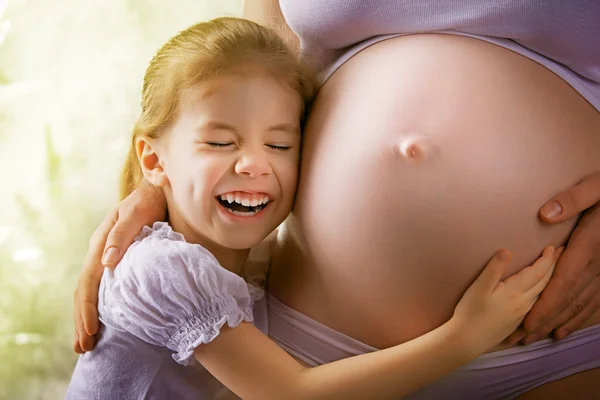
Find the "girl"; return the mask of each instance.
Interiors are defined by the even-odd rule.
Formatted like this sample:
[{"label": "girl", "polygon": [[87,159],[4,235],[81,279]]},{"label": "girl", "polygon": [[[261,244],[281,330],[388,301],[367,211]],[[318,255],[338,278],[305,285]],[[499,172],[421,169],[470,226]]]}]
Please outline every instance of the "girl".
[{"label": "girl", "polygon": [[510,252],[500,250],[464,295],[451,319],[434,331],[399,346],[313,368],[304,367],[267,338],[266,308],[259,279],[242,279],[257,274],[245,268],[250,248],[260,243],[286,218],[292,207],[298,175],[302,117],[312,93],[311,79],[276,33],[244,19],[221,18],[187,28],[164,45],[151,62],[144,79],[141,116],[134,129],[133,139],[123,176],[122,196],[128,195],[143,179],[163,192],[168,204],[168,222],[144,228],[115,270],[106,270],[102,279],[98,310],[103,324],[96,350],[80,357],[66,397],[71,399],[92,398],[124,399],[137,398],[216,398],[221,388],[215,378],[244,399],[384,398],[404,396],[477,357],[509,335],[519,324],[548,281],[559,252],[547,247],[538,261],[505,281],[499,282],[510,260]]}]

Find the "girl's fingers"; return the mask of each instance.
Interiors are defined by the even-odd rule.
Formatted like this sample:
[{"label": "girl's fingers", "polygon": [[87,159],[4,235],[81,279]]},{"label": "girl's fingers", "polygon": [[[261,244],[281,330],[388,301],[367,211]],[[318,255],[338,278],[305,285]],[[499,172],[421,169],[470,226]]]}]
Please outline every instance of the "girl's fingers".
[{"label": "girl's fingers", "polygon": [[534,297],[536,301],[541,293],[545,288],[553,275],[554,269],[557,263],[560,256],[564,250],[564,246],[555,251],[551,261],[550,266],[547,271],[542,277],[527,293],[528,295]]},{"label": "girl's fingers", "polygon": [[501,249],[495,254],[478,277],[475,282],[471,285],[471,289],[485,293],[491,292],[495,288],[502,277],[511,261],[512,257],[511,252],[505,249]]},{"label": "girl's fingers", "polygon": [[507,279],[506,284],[522,292],[528,292],[538,284],[545,276],[555,262],[554,256],[555,252],[554,247],[549,246],[544,249],[541,257],[536,260],[534,264],[521,270],[521,271]]}]

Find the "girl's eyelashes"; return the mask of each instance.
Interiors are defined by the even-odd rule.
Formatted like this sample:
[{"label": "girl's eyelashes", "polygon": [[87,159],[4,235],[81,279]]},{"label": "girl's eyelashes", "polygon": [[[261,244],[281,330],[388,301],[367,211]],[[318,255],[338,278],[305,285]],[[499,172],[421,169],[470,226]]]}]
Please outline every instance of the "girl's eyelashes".
[{"label": "girl's eyelashes", "polygon": [[231,142],[205,142],[210,146],[216,148],[225,148],[232,145],[234,144]]},{"label": "girl's eyelashes", "polygon": [[[231,146],[235,144],[232,142],[203,142],[213,148],[226,148]],[[293,147],[291,146],[266,144],[267,147],[274,150],[281,151],[287,151],[289,150]]]},{"label": "girl's eyelashes", "polygon": [[287,151],[291,149],[291,146],[272,145],[271,145],[267,145],[267,147],[268,147],[275,150],[280,151]]}]

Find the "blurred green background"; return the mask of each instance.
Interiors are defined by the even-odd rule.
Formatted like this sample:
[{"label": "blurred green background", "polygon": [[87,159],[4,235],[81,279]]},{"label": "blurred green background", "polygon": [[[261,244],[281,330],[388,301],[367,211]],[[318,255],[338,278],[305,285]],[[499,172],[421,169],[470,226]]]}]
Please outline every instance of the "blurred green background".
[{"label": "blurred green background", "polygon": [[117,202],[118,174],[129,142],[130,130],[137,115],[143,72],[156,50],[170,37],[193,23],[223,15],[240,16],[243,0],[0,0],[0,167],[2,182],[0,193],[0,399],[63,399],[76,358],[71,346],[73,337],[72,300],[75,282],[85,254],[90,235],[106,213]]}]

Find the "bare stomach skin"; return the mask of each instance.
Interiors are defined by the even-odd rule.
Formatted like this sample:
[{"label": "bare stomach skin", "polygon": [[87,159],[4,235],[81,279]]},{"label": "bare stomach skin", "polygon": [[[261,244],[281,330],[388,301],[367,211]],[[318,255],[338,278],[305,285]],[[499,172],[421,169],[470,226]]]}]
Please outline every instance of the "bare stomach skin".
[{"label": "bare stomach skin", "polygon": [[[360,52],[340,68],[324,85],[313,108],[304,136],[300,185],[293,213],[280,232],[269,281],[269,291],[287,305],[328,326],[375,347],[383,348],[413,339],[437,327],[450,318],[459,298],[498,248],[508,248],[514,253],[509,275],[532,263],[546,245],[564,245],[577,221],[548,226],[539,220],[538,210],[548,199],[600,168],[600,114],[564,81],[542,66],[511,51],[476,39],[438,34],[407,36],[383,41]],[[585,326],[600,324],[600,313],[596,313]]]}]

